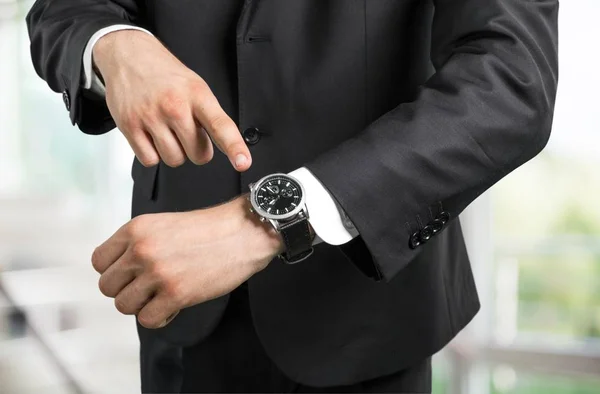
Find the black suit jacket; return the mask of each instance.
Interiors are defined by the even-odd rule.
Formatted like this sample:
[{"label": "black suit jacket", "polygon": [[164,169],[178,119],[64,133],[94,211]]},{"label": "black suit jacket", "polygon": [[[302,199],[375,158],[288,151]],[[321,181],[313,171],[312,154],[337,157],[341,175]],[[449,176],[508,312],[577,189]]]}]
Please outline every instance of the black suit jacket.
[{"label": "black suit jacket", "polygon": [[[102,27],[117,24],[139,25],[150,29],[178,57],[207,81],[224,108],[242,129],[259,127],[261,140],[251,146],[254,166],[242,175],[235,172],[222,154],[205,166],[186,165],[175,169],[162,165],[146,169],[135,160],[132,173],[134,180],[133,214],[190,210],[217,204],[246,191],[249,183],[271,172],[286,172],[306,165],[340,203],[360,232],[360,237],[341,247],[320,244],[311,259],[291,267],[275,261],[249,281],[252,311],[259,336],[271,358],[293,380],[315,386],[348,384],[395,372],[440,350],[474,315],[480,307],[457,215],[481,193],[542,150],[549,137],[557,84],[557,0],[148,0],[38,0],[27,17],[34,66],[55,92],[64,91],[72,119],[85,134],[103,134],[115,126],[103,100],[81,87],[83,50],[90,36]],[[182,351],[210,334],[227,304],[226,296],[185,310],[166,328],[154,331],[140,328],[143,384],[148,390],[167,391],[176,387]]]}]

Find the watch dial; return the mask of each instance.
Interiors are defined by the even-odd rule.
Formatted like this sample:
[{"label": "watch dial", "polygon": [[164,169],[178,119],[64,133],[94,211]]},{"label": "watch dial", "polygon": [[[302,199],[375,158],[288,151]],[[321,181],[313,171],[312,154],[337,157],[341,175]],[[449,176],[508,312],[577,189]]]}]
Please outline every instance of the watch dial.
[{"label": "watch dial", "polygon": [[259,185],[256,194],[256,203],[260,208],[269,214],[274,215],[284,215],[292,211],[301,204],[302,192],[300,186],[293,180],[289,178],[281,176],[275,176],[268,179]]}]

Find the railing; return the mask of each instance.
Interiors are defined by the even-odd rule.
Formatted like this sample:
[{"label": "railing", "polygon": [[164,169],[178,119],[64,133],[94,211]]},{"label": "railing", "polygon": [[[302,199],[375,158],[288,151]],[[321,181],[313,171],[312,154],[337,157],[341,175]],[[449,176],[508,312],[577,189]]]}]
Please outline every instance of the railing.
[{"label": "railing", "polygon": [[47,342],[44,337],[36,327],[32,325],[27,317],[27,313],[21,309],[21,306],[17,304],[11,295],[3,288],[1,274],[0,272],[0,294],[7,302],[10,308],[14,311],[19,312],[19,315],[24,317],[23,322],[26,327],[28,335],[32,337],[44,352],[51,364],[55,369],[58,374],[62,377],[65,385],[73,394],[84,394],[84,391],[82,387],[75,378],[69,369],[65,364],[58,356],[52,348]]}]

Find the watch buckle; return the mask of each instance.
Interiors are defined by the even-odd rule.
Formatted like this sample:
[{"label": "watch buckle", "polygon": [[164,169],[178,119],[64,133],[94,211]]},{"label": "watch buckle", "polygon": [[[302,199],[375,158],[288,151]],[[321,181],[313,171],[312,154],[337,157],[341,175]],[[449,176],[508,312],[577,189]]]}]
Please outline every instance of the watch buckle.
[{"label": "watch buckle", "polygon": [[292,259],[288,259],[285,255],[285,253],[283,253],[277,256],[285,263],[288,264],[295,264],[300,262],[306,259],[312,255],[314,251],[314,247],[311,247],[311,248],[302,253],[296,257]]}]

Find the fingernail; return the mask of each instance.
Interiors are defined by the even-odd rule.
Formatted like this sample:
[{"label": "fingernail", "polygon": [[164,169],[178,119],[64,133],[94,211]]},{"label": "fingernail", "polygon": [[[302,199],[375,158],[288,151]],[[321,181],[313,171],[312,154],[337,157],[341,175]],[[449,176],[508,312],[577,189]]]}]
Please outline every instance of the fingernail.
[{"label": "fingernail", "polygon": [[242,167],[246,164],[248,160],[246,156],[242,154],[238,154],[235,159],[235,163],[236,167]]},{"label": "fingernail", "polygon": [[179,311],[178,311],[174,313],[163,322],[159,327],[159,328],[163,328],[164,327],[172,321],[179,313]]}]

